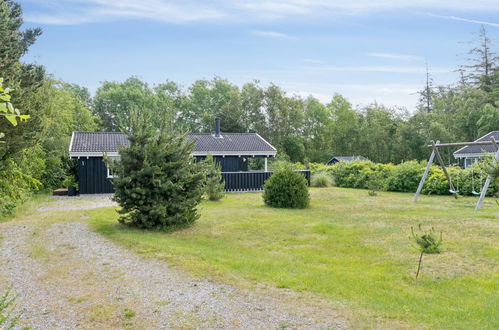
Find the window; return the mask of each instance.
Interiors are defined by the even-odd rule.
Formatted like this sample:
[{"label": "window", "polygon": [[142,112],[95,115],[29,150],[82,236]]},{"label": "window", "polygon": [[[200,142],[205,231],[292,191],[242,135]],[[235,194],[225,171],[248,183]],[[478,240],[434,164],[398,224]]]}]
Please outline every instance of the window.
[{"label": "window", "polygon": [[[115,175],[112,170],[112,169],[109,168],[109,166],[106,166],[107,172],[107,178],[114,178],[115,176]],[[117,157],[108,157],[109,161],[109,162],[113,163],[114,162],[119,161],[120,157],[119,156]]]},{"label": "window", "polygon": [[108,166],[107,168],[107,178],[114,178],[114,175],[112,171]]}]

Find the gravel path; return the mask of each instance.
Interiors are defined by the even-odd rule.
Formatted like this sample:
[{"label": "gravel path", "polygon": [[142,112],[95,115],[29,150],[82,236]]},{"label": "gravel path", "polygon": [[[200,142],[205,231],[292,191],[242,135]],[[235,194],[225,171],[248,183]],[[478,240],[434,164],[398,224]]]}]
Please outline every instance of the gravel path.
[{"label": "gravel path", "polygon": [[[18,220],[0,224],[1,241],[0,258],[0,288],[11,284],[17,296],[17,308],[23,311],[22,326],[30,326],[34,329],[126,329],[189,328],[249,328],[253,329],[292,328],[345,328],[345,323],[331,307],[320,307],[292,291],[265,287],[249,290],[192,277],[176,267],[170,267],[166,262],[144,258],[117,245],[90,230],[83,217],[62,222],[35,222],[31,220]],[[113,205],[108,195],[98,198],[57,199],[38,209],[40,213],[47,212],[77,210]]]}]

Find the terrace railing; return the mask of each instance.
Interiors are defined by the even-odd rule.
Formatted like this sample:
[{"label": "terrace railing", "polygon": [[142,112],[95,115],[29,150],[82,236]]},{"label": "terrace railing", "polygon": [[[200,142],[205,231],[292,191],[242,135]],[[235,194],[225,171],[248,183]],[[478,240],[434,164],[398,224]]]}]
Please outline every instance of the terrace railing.
[{"label": "terrace railing", "polygon": [[[222,176],[225,183],[225,192],[244,192],[259,191],[263,191],[263,187],[264,183],[273,173],[272,171],[243,171],[239,172],[222,172]],[[310,186],[310,170],[298,170],[295,172],[299,172],[303,174],[307,180],[307,181]]]}]

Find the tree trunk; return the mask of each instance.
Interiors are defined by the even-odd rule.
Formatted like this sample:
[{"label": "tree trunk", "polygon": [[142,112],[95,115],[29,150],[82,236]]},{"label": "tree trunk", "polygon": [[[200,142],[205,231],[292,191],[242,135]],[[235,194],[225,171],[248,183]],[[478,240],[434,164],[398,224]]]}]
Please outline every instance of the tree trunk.
[{"label": "tree trunk", "polygon": [[419,260],[418,267],[416,275],[416,279],[417,281],[418,277],[420,270],[421,267],[423,254],[425,252],[421,252]]}]

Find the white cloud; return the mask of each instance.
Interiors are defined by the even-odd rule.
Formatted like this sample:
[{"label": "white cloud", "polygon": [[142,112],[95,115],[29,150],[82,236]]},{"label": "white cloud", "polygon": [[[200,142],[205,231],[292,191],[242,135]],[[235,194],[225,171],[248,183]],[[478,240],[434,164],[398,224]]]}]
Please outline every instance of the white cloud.
[{"label": "white cloud", "polygon": [[[323,71],[338,72],[374,72],[397,73],[417,73],[417,74],[426,72],[426,66],[331,66],[327,65],[325,66],[312,66],[304,68],[309,71],[315,71],[319,72]],[[448,68],[432,68],[431,73],[449,73],[453,71],[452,69]]]},{"label": "white cloud", "polygon": [[447,19],[451,20],[460,21],[477,24],[484,25],[492,26],[495,27],[499,27],[499,23],[496,23],[478,20],[469,19],[461,17],[454,16],[440,15],[432,14],[428,14],[429,16],[437,18]]},{"label": "white cloud", "polygon": [[274,31],[254,31],[250,32],[254,35],[255,35],[268,38],[275,38],[288,39],[292,39],[292,37],[286,34]]},{"label": "white cloud", "polygon": [[367,55],[371,57],[375,57],[379,58],[390,59],[406,61],[420,61],[424,59],[423,57],[419,56],[402,54],[386,53],[368,53]]},{"label": "white cloud", "polygon": [[[145,0],[141,1],[129,0],[76,0],[70,1],[54,0],[48,5],[46,5],[48,12],[41,13],[25,12],[25,20],[29,22],[59,25],[72,25],[91,22],[96,22],[120,19],[145,19],[178,23],[219,19],[224,18],[227,14],[215,7],[207,6],[201,2],[180,2],[174,3],[169,1],[159,0]],[[38,3],[42,6],[46,4],[41,0],[31,0]]]},{"label": "white cloud", "polygon": [[[219,0],[206,1],[198,0],[94,0],[28,0],[45,9],[35,12],[25,12],[25,19],[30,22],[49,24],[76,24],[121,19],[146,19],[177,23],[213,20],[250,21],[279,19],[298,16],[312,17],[317,16],[331,17],[345,15],[368,14],[375,12],[402,10],[412,10],[427,11],[440,10],[464,12],[476,11],[499,12],[499,1],[493,0],[460,1],[450,0],[422,0],[418,1],[408,0],[399,0],[395,1],[387,0],[285,0]],[[496,26],[495,23],[468,20],[453,16],[447,16],[446,18]]]}]

